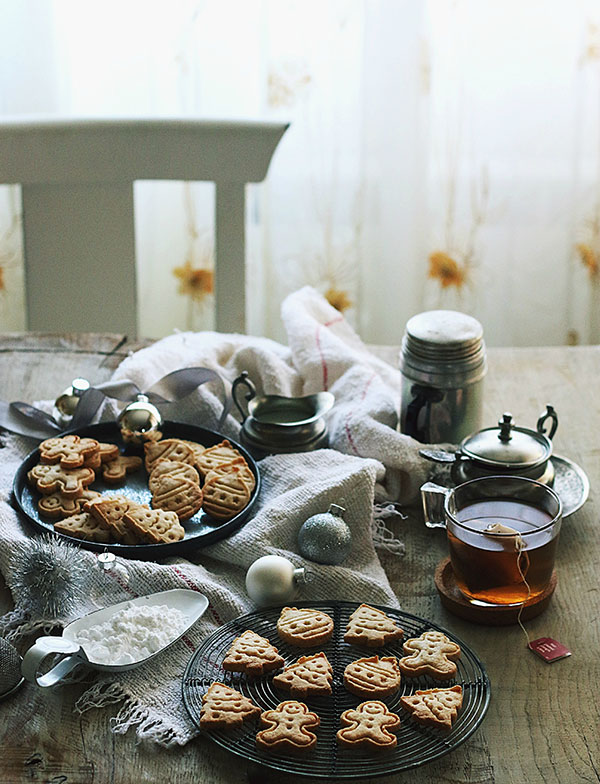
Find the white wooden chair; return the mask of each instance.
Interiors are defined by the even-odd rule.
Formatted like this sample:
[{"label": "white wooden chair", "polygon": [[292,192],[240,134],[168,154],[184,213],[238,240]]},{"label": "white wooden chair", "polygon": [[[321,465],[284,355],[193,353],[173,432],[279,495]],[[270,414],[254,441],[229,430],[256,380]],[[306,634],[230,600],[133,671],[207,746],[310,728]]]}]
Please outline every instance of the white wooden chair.
[{"label": "white wooden chair", "polygon": [[288,126],[283,123],[217,122],[193,120],[62,120],[16,119],[0,120],[0,183],[22,185],[23,225],[28,329],[45,331],[116,332],[137,336],[137,318],[133,183],[137,180],[215,181],[215,328],[224,332],[245,332],[245,184],[264,181],[275,148]]}]

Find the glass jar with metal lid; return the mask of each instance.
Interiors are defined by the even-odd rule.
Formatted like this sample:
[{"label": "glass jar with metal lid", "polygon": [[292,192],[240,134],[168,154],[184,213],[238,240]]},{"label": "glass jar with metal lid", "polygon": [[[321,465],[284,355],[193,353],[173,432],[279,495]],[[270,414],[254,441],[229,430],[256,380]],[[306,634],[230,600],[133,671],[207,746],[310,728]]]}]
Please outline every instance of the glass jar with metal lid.
[{"label": "glass jar with metal lid", "polygon": [[[526,477],[551,486],[554,480],[554,467],[551,458],[553,449],[552,440],[558,425],[558,419],[553,407],[548,405],[545,412],[539,417],[535,430],[515,426],[510,413],[504,413],[497,426],[483,429],[472,434],[463,440],[455,452],[423,449],[419,451],[421,455],[436,462],[452,463],[451,473],[453,481],[460,483],[477,477],[496,475],[510,475]],[[549,419],[551,423],[549,433],[546,435],[546,424]]]},{"label": "glass jar with metal lid", "polygon": [[486,354],[482,326],[475,318],[456,311],[436,310],[418,314],[407,322],[400,355],[400,369],[402,374],[400,431],[424,443],[456,443],[481,426],[483,391],[483,380],[487,370]]}]

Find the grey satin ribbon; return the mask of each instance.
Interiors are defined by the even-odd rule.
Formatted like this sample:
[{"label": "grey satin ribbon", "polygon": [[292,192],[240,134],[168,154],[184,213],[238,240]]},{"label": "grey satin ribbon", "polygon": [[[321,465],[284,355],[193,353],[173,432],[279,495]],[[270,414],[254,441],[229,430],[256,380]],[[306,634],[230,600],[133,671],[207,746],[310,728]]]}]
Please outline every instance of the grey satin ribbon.
[{"label": "grey satin ribbon", "polygon": [[[218,380],[224,403],[217,429],[221,429],[231,408],[232,401],[226,390],[223,378],[214,370],[203,367],[192,367],[174,371],[164,376],[147,390],[142,390],[133,382],[126,380],[99,384],[86,390],[81,397],[71,421],[66,429],[71,430],[82,428],[90,424],[103,401],[107,397],[126,402],[134,402],[140,394],[146,395],[151,403],[157,406],[178,401],[206,382]],[[8,403],[0,400],[0,427],[15,433],[40,440],[57,435],[65,430],[49,414],[26,403],[18,401]]]}]

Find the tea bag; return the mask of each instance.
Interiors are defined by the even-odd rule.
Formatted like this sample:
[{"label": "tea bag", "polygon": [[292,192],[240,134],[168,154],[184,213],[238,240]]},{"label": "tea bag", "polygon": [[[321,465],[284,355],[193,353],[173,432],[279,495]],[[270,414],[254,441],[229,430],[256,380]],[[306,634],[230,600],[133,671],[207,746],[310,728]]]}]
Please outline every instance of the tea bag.
[{"label": "tea bag", "polygon": [[[526,579],[526,575],[530,565],[529,557],[525,549],[525,543],[519,531],[512,528],[501,523],[489,524],[483,531],[485,535],[501,539],[507,550],[514,549],[516,556],[516,563],[519,573],[528,592],[528,599],[531,594],[531,589]],[[521,620],[521,615],[526,602],[524,602],[519,609],[517,620],[524,633],[529,646],[529,635]]]},{"label": "tea bag", "polygon": [[519,531],[501,523],[490,523],[483,531],[484,535],[498,538],[502,543],[505,550],[514,550],[517,554],[517,567],[524,584],[530,594],[530,587],[527,582],[526,575],[530,565],[529,557],[525,549],[525,543]]},{"label": "tea bag", "polygon": [[524,549],[525,544],[519,532],[512,528],[501,523],[494,523],[489,525],[482,531],[485,535],[502,537],[502,541],[509,543],[510,548],[520,552]]}]

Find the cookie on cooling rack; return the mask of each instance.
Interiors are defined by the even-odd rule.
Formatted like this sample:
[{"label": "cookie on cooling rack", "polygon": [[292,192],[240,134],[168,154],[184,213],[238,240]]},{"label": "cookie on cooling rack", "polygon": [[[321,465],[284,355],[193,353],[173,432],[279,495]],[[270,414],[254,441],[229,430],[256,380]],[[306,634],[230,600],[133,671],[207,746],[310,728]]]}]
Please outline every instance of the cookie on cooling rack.
[{"label": "cookie on cooling rack", "polygon": [[302,656],[295,662],[285,667],[281,673],[276,674],[273,678],[273,684],[290,692],[293,697],[303,698],[321,696],[329,696],[332,692],[333,669],[324,652],[320,652],[310,656]]},{"label": "cookie on cooling rack", "polygon": [[356,660],[347,665],[344,671],[344,685],[348,691],[361,697],[374,698],[381,698],[391,695],[399,689],[401,681],[401,674],[396,657],[383,657],[374,656]]},{"label": "cookie on cooling rack", "polygon": [[461,651],[460,646],[452,641],[440,631],[429,630],[422,633],[419,637],[406,640],[403,646],[403,651],[408,655],[399,659],[399,667],[403,674],[410,677],[417,677],[423,675],[428,675],[437,680],[447,680],[452,678],[456,675],[457,669],[456,661],[460,657]]},{"label": "cookie on cooling rack", "polygon": [[202,729],[228,729],[241,726],[245,720],[261,713],[261,708],[257,706],[249,699],[236,690],[220,682],[214,682],[209,687],[206,693],[202,698],[202,705],[199,722]]},{"label": "cookie on cooling rack", "polygon": [[342,728],[335,734],[339,744],[351,749],[360,748],[378,751],[394,748],[397,744],[397,738],[394,732],[400,728],[400,719],[398,715],[389,710],[385,703],[375,700],[369,700],[360,704],[354,709],[350,709],[343,712],[340,717]]},{"label": "cookie on cooling rack", "polygon": [[381,647],[393,641],[403,638],[403,631],[385,612],[362,603],[350,616],[344,636],[346,642],[369,647]]},{"label": "cookie on cooling rack", "polygon": [[400,702],[403,707],[411,713],[414,721],[425,726],[430,726],[445,730],[450,730],[459,710],[462,706],[462,686],[456,685],[449,688],[436,688],[425,690],[416,690],[414,694],[401,697]]},{"label": "cookie on cooling rack", "polygon": [[333,619],[327,614],[319,610],[309,608],[283,607],[277,622],[277,630],[281,639],[290,644],[300,647],[310,647],[323,645],[332,638],[334,627]]},{"label": "cookie on cooling rack", "polygon": [[319,726],[320,722],[319,716],[310,710],[306,704],[293,700],[281,702],[275,709],[265,711],[261,715],[261,723],[264,728],[257,733],[256,744],[262,749],[272,752],[307,751],[314,747],[317,742],[317,736],[312,730]]},{"label": "cookie on cooling rack", "polygon": [[223,661],[223,668],[228,671],[241,672],[251,677],[258,676],[283,667],[284,659],[279,654],[277,649],[265,638],[250,630],[246,630],[239,636],[234,639]]}]

